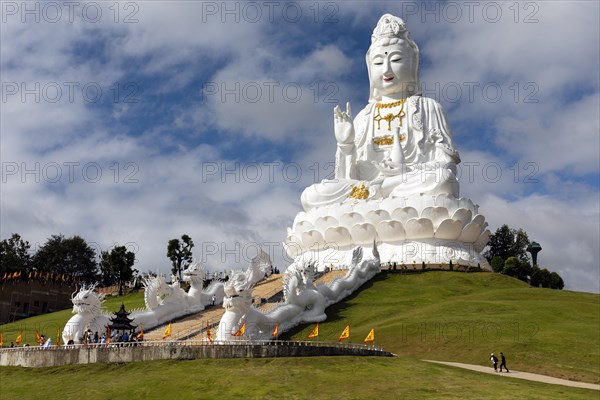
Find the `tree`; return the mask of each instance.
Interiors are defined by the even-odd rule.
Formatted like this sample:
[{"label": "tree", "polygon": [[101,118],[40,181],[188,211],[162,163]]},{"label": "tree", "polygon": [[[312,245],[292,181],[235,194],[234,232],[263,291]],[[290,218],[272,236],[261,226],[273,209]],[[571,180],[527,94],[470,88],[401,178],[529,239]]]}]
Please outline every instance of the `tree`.
[{"label": "tree", "polygon": [[516,230],[509,228],[506,224],[499,228],[490,237],[488,248],[484,254],[489,263],[496,255],[506,261],[510,257],[516,257],[525,262],[529,262],[529,257],[526,250],[530,242],[527,233],[521,229]]},{"label": "tree", "polygon": [[564,282],[560,275],[559,274],[555,272],[551,272],[549,278],[549,287],[552,289],[557,289],[562,290],[564,287]]},{"label": "tree", "polygon": [[70,238],[65,239],[63,235],[52,235],[38,251],[33,258],[33,266],[37,271],[46,272],[52,272],[55,274],[71,276],[87,283],[94,283],[98,278],[98,269],[95,250],[88,245],[84,239],[77,235]]},{"label": "tree", "polygon": [[117,284],[119,287],[119,296],[122,296],[123,292],[123,285],[127,282],[131,280],[138,271],[132,268],[135,262],[135,253],[126,250],[128,249],[124,246],[115,246],[110,252],[106,251],[101,252],[100,268],[102,276],[102,280],[103,284],[108,285]]},{"label": "tree", "polygon": [[504,265],[504,260],[499,256],[494,256],[491,261],[491,265],[493,272],[500,273],[504,272],[503,271]]},{"label": "tree", "polygon": [[504,264],[503,270],[503,274],[514,277],[525,282],[528,282],[528,278],[532,273],[532,269],[528,261],[523,261],[516,257],[509,257]]},{"label": "tree", "polygon": [[192,253],[191,249],[193,248],[194,244],[190,236],[183,234],[180,241],[179,239],[173,239],[168,241],[167,256],[172,261],[172,273],[181,279],[182,270],[190,264],[192,260]]},{"label": "tree", "polygon": [[28,241],[23,241],[19,234],[15,233],[9,239],[5,239],[0,242],[0,275],[8,272],[11,273],[17,271],[22,271],[23,274],[29,272],[31,265],[31,256],[29,253],[30,245]]}]

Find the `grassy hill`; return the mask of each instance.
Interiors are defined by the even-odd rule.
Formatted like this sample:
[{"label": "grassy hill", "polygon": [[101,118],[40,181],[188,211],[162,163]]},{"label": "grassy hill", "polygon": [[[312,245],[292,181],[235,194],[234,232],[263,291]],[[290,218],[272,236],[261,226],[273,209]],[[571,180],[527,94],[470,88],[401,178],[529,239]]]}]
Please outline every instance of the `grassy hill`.
[{"label": "grassy hill", "polygon": [[[430,272],[416,275],[381,274],[346,301],[327,309],[328,320],[320,325],[320,341],[335,341],[346,324],[351,324],[351,342],[361,342],[372,327],[376,329],[376,343],[401,356],[396,358],[356,357],[335,357],[219,360],[167,361],[114,365],[96,365],[38,369],[6,367],[0,369],[0,398],[5,399],[102,399],[162,399],[171,394],[183,399],[334,399],[483,399],[597,399],[599,392],[524,381],[425,363],[422,358],[488,365],[489,353],[504,351],[510,368],[595,383],[600,381],[600,295],[532,288],[514,279],[490,273]],[[304,340],[314,325],[307,325],[290,332],[289,339]],[[138,295],[125,299],[125,303],[141,301]],[[67,310],[64,317],[65,323],[70,315]],[[32,323],[27,319],[20,324]]]},{"label": "grassy hill", "polygon": [[[529,287],[526,283],[503,275],[488,273],[461,273],[440,271],[414,275],[381,274],[346,301],[327,309],[328,320],[319,327],[321,340],[336,340],[347,323],[351,326],[351,342],[361,342],[373,326],[376,332],[376,344],[401,356],[487,365],[490,353],[505,352],[508,366],[523,371],[545,374],[566,379],[596,383],[600,383],[600,295]],[[306,338],[313,326],[306,326],[290,335],[292,339],[301,340]]]}]

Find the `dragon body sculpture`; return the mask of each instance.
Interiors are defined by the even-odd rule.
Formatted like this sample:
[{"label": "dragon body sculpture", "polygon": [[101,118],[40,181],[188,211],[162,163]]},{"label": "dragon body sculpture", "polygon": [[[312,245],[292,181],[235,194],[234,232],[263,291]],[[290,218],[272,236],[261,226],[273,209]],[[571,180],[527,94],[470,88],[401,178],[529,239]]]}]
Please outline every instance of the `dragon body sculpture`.
[{"label": "dragon body sculpture", "polygon": [[203,290],[204,283],[207,272],[203,266],[199,262],[195,262],[183,271],[183,280],[191,285],[189,290],[188,290],[186,298],[190,312],[197,312],[202,310],[207,306],[213,304],[213,295],[215,304],[221,304],[225,295],[223,282],[213,280],[207,288]]},{"label": "dragon body sculpture", "polygon": [[[163,324],[180,317],[201,311],[208,305],[212,304],[214,295],[215,304],[221,304],[225,295],[223,282],[214,281],[203,291],[203,287],[206,274],[204,268],[198,263],[193,263],[183,273],[184,281],[190,282],[190,288],[188,292],[184,291],[178,281],[168,285],[164,276],[149,277],[143,280],[145,309],[132,310],[130,316],[133,320],[132,325],[141,325],[147,330]],[[104,296],[95,293],[95,286],[84,287],[80,291],[72,295],[73,309],[74,316],[67,322],[62,335],[64,342],[68,343],[70,339],[76,344],[81,343],[86,329],[96,332],[105,332],[113,314],[107,314],[102,312],[102,303]]]},{"label": "dragon body sculpture", "polygon": [[[352,263],[346,276],[335,280],[330,286],[322,285],[314,286],[315,263],[310,260],[297,260],[287,270],[284,277],[284,302],[267,313],[263,313],[252,306],[252,289],[256,280],[256,275],[261,273],[256,258],[246,271],[234,274],[225,286],[225,298],[223,304],[225,311],[219,324],[216,339],[222,341],[255,339],[262,340],[270,339],[275,326],[278,326],[278,332],[282,333],[302,323],[320,322],[326,320],[325,307],[338,302],[353,292],[370,279],[380,270],[379,253],[374,245],[372,252],[367,249],[368,254],[364,256],[362,247],[357,247],[353,253]],[[245,324],[245,331],[243,335],[236,335],[243,324]]]},{"label": "dragon body sculpture", "polygon": [[83,342],[85,331],[89,329],[93,332],[106,332],[106,326],[110,323],[109,315],[102,313],[102,303],[105,297],[95,293],[95,286],[83,286],[79,291],[72,294],[73,312],[74,316],[69,319],[64,328],[62,334],[62,338],[65,345],[71,340],[77,344]]}]

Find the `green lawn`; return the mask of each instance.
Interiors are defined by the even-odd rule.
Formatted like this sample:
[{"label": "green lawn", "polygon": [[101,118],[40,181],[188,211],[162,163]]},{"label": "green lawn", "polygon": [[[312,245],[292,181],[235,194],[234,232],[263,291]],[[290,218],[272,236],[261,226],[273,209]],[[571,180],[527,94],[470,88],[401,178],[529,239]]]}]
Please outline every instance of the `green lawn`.
[{"label": "green lawn", "polygon": [[[594,383],[600,383],[600,295],[586,293],[533,288],[513,278],[491,273],[461,273],[440,271],[414,275],[380,274],[362,290],[343,302],[328,309],[328,320],[319,326],[320,340],[337,340],[345,325],[351,324],[351,342],[361,342],[373,326],[376,333],[376,344],[401,356],[487,365],[490,353],[504,352],[509,368],[563,378]],[[292,332],[291,339],[305,340],[314,325],[309,325]]]},{"label": "green lawn", "polygon": [[78,366],[38,369],[0,368],[0,397],[4,400],[43,399],[47,400],[142,399],[146,400],[185,399],[258,399],[316,399],[330,400],[335,399],[377,400],[390,399],[444,399],[479,400],[489,398],[496,400],[533,399],[598,399],[598,392],[513,379],[503,376],[485,374],[427,363],[408,357],[393,358],[361,357],[320,357],[314,358],[242,359],[208,359],[189,361],[161,361],[142,363]]},{"label": "green lawn", "polygon": [[[320,325],[319,340],[335,342],[346,324],[351,326],[351,342],[361,342],[372,327],[376,332],[376,344],[400,356],[393,358],[359,357],[194,360],[190,361],[161,361],[142,363],[85,365],[37,369],[0,367],[0,399],[127,399],[161,400],[174,396],[183,399],[378,399],[555,399],[598,399],[599,392],[525,381],[498,375],[490,375],[422,362],[422,358],[489,365],[489,353],[503,351],[507,356],[509,368],[594,383],[600,383],[600,295],[532,288],[512,278],[489,273],[429,272],[415,275],[381,274],[344,302],[327,309],[328,320]],[[43,323],[63,323],[70,317],[70,310],[37,318],[50,318]],[[314,324],[300,327],[286,337],[304,341]],[[143,301],[138,293],[124,299],[127,308],[140,307]],[[122,299],[111,299],[106,308],[116,311]],[[19,325],[12,324],[0,327],[4,331],[16,332]],[[21,324],[34,324],[42,322],[29,319]]]}]

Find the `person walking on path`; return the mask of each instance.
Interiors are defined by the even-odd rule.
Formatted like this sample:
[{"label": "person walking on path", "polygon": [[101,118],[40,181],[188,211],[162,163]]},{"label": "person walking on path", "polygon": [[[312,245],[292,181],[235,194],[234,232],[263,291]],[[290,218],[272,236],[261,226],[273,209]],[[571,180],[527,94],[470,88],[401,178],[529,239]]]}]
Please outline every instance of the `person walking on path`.
[{"label": "person walking on path", "polygon": [[504,355],[503,352],[500,352],[501,358],[501,362],[499,370],[501,373],[502,371],[503,366],[506,369],[506,373],[510,372],[509,371],[506,365],[506,360]]},{"label": "person walking on path", "polygon": [[498,358],[493,354],[495,353],[491,353],[490,360],[492,363],[495,371],[497,372],[497,368]]}]

